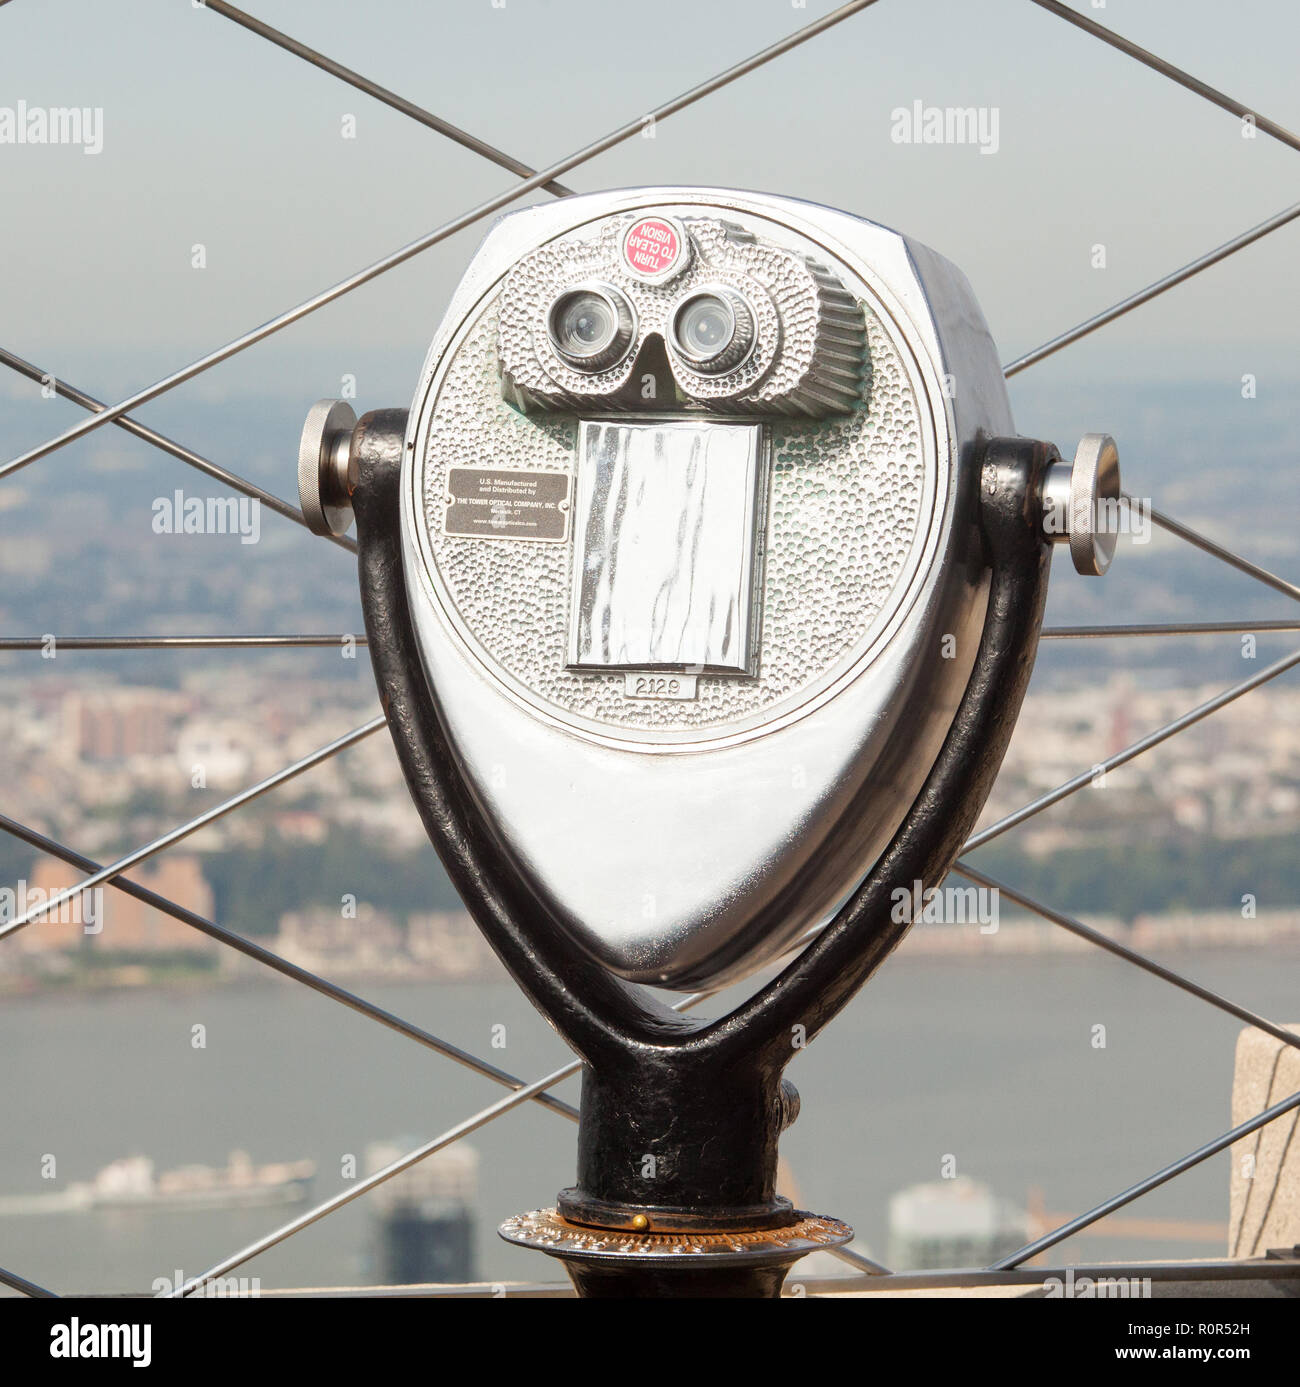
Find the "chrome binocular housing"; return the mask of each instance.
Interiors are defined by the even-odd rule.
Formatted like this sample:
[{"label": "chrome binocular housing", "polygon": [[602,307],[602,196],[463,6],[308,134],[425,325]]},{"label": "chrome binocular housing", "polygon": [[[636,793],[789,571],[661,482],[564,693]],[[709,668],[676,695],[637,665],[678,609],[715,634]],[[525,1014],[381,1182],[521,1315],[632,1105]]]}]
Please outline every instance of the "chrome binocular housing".
[{"label": "chrome binocular housing", "polygon": [[[717,986],[752,973],[827,918],[889,842],[934,762],[971,671],[988,601],[978,516],[984,443],[1014,433],[998,355],[966,278],[929,248],[861,219],[789,198],[685,188],[586,195],[504,217],[488,235],[454,297],[427,359],[403,439],[401,535],[408,590],[425,673],[444,723],[505,846],[580,946],[624,978],[671,988]],[[1092,524],[1098,498],[1119,493],[1114,442],[1093,434],[1073,466],[1055,459],[1044,482],[1053,538],[1068,544],[1080,572],[1103,572],[1114,540]],[[304,509],[316,528],[339,533],[350,521],[352,409],[327,400],[309,418],[299,462]],[[797,880],[800,892],[778,927],[755,932],[756,907]],[[845,806],[871,784],[871,809],[842,833]]]},{"label": "chrome binocular housing", "polygon": [[[967,280],[947,259],[896,232],[827,207],[761,194],[682,186],[576,196],[502,217],[477,251],[433,340],[411,408],[355,415],[342,400],[314,406],[299,447],[300,498],[309,526],[337,536],[357,519],[362,596],[375,675],[411,793],[454,886],[517,981],[584,1061],[577,1183],[550,1209],[508,1221],[501,1235],[563,1259],[582,1294],[774,1294],[793,1259],[852,1236],[847,1226],[794,1209],[776,1193],[777,1138],[799,1109],[784,1073],[794,1032],[809,1042],[876,969],[909,928],[892,907],[897,887],[942,880],[980,812],[1009,740],[1034,661],[1053,545],[1068,544],[1076,570],[1097,576],[1110,562],[1119,478],[1114,440],[1089,434],[1069,465],[1051,444],[1015,436],[998,354]],[[723,1018],[692,1020],[668,1006],[658,989],[719,989],[773,964],[800,944],[803,952]]]}]

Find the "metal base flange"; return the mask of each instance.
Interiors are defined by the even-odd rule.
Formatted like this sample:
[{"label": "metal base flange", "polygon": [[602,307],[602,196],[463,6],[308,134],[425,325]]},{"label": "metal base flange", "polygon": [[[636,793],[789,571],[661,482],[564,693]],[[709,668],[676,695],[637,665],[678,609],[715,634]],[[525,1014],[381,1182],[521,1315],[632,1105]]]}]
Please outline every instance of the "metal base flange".
[{"label": "metal base flange", "polygon": [[854,1237],[852,1227],[836,1219],[799,1211],[793,1224],[759,1230],[640,1232],[595,1227],[571,1222],[552,1208],[514,1216],[499,1226],[500,1237],[513,1244],[542,1251],[563,1261],[579,1295],[586,1298],[662,1298],[777,1297],[791,1264],[809,1253],[845,1244]]}]

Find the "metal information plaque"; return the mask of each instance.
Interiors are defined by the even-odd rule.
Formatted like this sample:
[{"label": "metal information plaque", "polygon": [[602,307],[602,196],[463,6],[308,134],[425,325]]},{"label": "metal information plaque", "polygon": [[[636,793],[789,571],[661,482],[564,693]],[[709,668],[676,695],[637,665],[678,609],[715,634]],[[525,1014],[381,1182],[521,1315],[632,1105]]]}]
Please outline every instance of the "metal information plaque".
[{"label": "metal information plaque", "polygon": [[446,534],[482,538],[523,539],[556,542],[565,541],[568,531],[570,479],[565,472],[513,471],[479,468],[450,468],[447,477],[447,501],[444,524]]}]

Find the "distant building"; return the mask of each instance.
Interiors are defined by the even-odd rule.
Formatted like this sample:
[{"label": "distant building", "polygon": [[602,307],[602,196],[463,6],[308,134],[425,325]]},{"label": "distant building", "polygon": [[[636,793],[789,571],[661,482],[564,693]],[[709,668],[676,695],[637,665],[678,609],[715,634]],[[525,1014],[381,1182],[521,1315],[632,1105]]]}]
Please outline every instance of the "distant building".
[{"label": "distant building", "polygon": [[441,977],[464,978],[479,975],[494,963],[494,956],[467,911],[414,914],[409,917],[407,931],[407,948],[413,963],[436,967]]},{"label": "distant building", "polygon": [[[379,1284],[391,1285],[465,1283],[474,1280],[474,1209],[476,1200],[479,1159],[477,1151],[463,1141],[436,1152],[378,1186],[368,1200],[375,1219],[376,1260]],[[365,1171],[370,1175],[390,1164],[416,1144],[415,1138],[396,1143],[371,1143],[365,1150]]]},{"label": "distant building", "polygon": [[296,809],[282,812],[276,815],[273,822],[278,833],[283,839],[312,844],[320,844],[328,839],[330,828],[329,823],[323,815],[309,810]]},{"label": "distant building", "polygon": [[388,914],[362,902],[349,914],[337,907],[313,907],[282,915],[274,949],[292,962],[310,970],[335,975],[399,975],[456,980],[480,976],[493,968],[494,957],[466,912],[439,912],[411,915],[404,929]]},{"label": "distant building", "polygon": [[[108,884],[69,901],[46,918],[35,919],[19,936],[28,952],[69,951],[87,947],[102,952],[137,953],[185,952],[198,954],[214,952],[218,942],[173,917],[146,904]],[[129,873],[130,880],[204,917],[211,918],[215,901],[197,857],[186,855],[162,857],[156,865]],[[77,885],[85,876],[65,864],[44,859],[36,861],[24,885],[30,904],[40,903]]]},{"label": "distant building", "polygon": [[218,722],[207,718],[196,718],[185,724],[177,736],[176,759],[183,773],[189,778],[197,771],[201,771],[204,786],[210,788],[231,787],[239,784],[249,776],[253,757],[247,745],[249,733],[245,725]]},{"label": "distant building", "polygon": [[187,697],[169,690],[153,688],[117,688],[107,687],[71,694],[63,702],[63,720],[65,737],[73,754],[80,759],[100,761],[119,761],[138,756],[161,756],[170,751],[175,721],[188,705]]},{"label": "distant building", "polygon": [[996,1197],[988,1187],[963,1175],[950,1179],[915,1185],[892,1196],[889,1203],[889,1266],[901,1271],[984,1266],[1019,1249],[1028,1239],[1029,1221],[1027,1212],[1008,1200]]},{"label": "distant building", "polygon": [[355,915],[345,915],[339,907],[315,907],[299,912],[288,913],[281,917],[274,949],[288,960],[311,971],[335,974],[401,972],[407,963],[403,934],[391,917],[363,902],[357,906]]},{"label": "distant building", "polygon": [[1249,910],[1181,912],[1158,915],[1139,915],[1133,922],[1131,934],[1132,946],[1142,952],[1197,947],[1240,948],[1246,946],[1261,950],[1271,945],[1300,943],[1300,909],[1266,909],[1256,911],[1253,907]]}]

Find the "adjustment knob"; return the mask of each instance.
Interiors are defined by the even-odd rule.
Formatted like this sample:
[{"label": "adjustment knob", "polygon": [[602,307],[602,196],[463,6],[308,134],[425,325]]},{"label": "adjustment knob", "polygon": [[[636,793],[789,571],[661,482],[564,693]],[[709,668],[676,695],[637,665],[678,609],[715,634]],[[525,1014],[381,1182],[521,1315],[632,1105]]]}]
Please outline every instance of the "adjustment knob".
[{"label": "adjustment knob", "polygon": [[324,399],[317,402],[309,412],[301,436],[298,461],[298,483],[300,506],[309,529],[316,535],[343,535],[351,525],[353,516],[350,498],[356,482],[356,470],[351,461],[351,444],[356,415],[346,400]]},{"label": "adjustment knob", "polygon": [[1086,434],[1079,444],[1072,465],[1058,458],[1047,467],[1042,486],[1043,524],[1055,543],[1069,542],[1071,557],[1077,572],[1086,576],[1101,576],[1107,571],[1116,547],[1121,496],[1118,451],[1114,439],[1104,434]]}]

